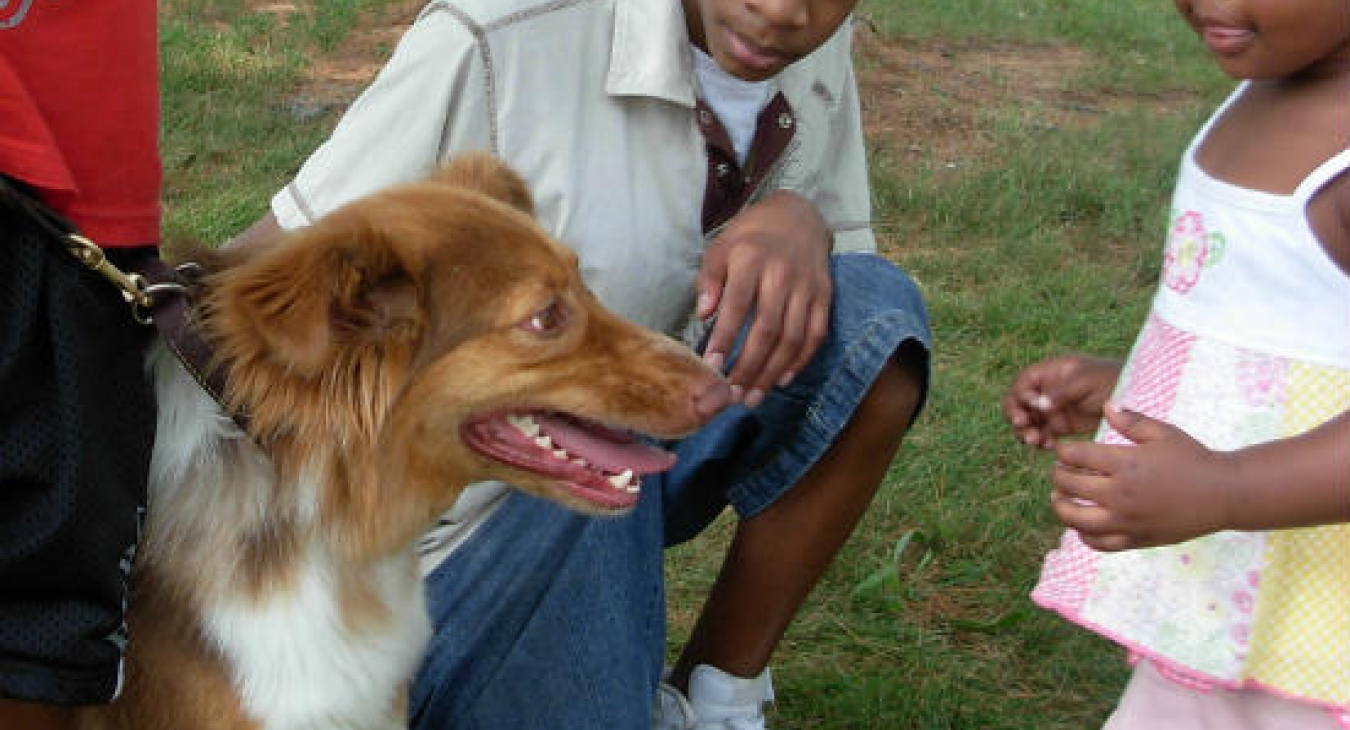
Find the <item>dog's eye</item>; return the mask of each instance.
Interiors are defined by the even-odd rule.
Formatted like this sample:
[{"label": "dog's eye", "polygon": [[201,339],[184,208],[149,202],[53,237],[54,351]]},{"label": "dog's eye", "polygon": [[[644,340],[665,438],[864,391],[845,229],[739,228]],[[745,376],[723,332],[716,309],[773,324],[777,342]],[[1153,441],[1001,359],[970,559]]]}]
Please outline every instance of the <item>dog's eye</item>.
[{"label": "dog's eye", "polygon": [[565,310],[559,302],[554,300],[545,307],[530,316],[524,325],[526,329],[534,333],[544,335],[553,334],[561,328],[565,321]]}]

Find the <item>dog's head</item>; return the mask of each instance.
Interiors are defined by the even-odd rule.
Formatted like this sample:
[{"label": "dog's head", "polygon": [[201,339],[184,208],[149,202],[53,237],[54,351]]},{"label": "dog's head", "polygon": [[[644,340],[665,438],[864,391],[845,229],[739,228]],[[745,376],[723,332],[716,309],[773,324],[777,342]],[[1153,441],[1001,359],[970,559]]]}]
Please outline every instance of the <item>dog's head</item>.
[{"label": "dog's head", "polygon": [[674,458],[631,434],[676,437],[695,429],[727,401],[724,381],[682,345],[640,328],[607,311],[582,284],[573,253],[542,231],[532,217],[529,192],[518,177],[486,154],[461,158],[426,181],[392,188],[338,209],[312,225],[239,259],[211,277],[204,312],[205,326],[229,372],[229,405],[247,411],[253,436],[268,449],[282,474],[328,469],[319,505],[361,523],[357,543],[384,542],[385,518],[415,523],[398,531],[420,530],[451,502],[463,484],[495,478],[590,513],[618,512],[635,504],[641,475],[668,469]]}]

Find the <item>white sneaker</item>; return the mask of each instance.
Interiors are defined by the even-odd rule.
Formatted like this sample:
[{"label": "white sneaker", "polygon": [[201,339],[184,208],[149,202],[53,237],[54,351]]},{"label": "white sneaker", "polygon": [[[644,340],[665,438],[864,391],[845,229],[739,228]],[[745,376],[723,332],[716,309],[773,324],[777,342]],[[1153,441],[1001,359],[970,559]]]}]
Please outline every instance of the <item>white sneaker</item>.
[{"label": "white sneaker", "polygon": [[696,718],[698,730],[766,730],[763,705],[774,700],[771,678],[768,667],[757,677],[747,679],[730,675],[710,665],[698,665],[693,669],[689,683],[688,701]]},{"label": "white sneaker", "polygon": [[658,685],[654,707],[652,730],[697,730],[698,726],[694,712],[688,700],[678,689],[663,681]]}]

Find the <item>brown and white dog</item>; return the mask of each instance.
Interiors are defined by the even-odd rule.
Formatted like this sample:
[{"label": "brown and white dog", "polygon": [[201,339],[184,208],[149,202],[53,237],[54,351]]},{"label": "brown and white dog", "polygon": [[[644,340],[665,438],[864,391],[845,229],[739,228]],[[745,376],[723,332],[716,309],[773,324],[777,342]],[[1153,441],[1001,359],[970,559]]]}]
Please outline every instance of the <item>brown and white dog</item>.
[{"label": "brown and white dog", "polygon": [[430,635],[413,544],[470,482],[497,479],[593,514],[620,512],[637,502],[639,477],[670,467],[674,457],[631,438],[630,430],[667,438],[690,432],[727,400],[725,382],[675,341],[640,329],[604,309],[583,285],[572,253],[541,231],[532,218],[530,196],[518,177],[485,155],[460,158],[429,180],[376,193],[248,255],[226,250],[211,257],[198,316],[229,374],[227,405],[249,415],[246,434],[165,349],[151,358],[160,406],[147,525],[134,571],[124,692],[114,704],[81,712],[81,730],[357,730],[405,728],[406,689]]}]

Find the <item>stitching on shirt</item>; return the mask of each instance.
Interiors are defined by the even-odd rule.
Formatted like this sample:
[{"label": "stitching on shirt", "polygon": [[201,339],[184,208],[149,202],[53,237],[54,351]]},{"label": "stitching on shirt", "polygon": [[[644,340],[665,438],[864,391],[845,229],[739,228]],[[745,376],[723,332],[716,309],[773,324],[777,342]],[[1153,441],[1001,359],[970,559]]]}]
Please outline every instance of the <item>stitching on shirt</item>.
[{"label": "stitching on shirt", "polygon": [[[499,141],[498,106],[495,89],[496,85],[492,56],[486,37],[488,29],[496,25],[485,27],[479,25],[461,9],[450,5],[442,3],[429,7],[426,12],[445,11],[462,24],[473,38],[484,66],[484,89],[488,108],[489,142],[492,153],[498,157],[502,156]],[[446,137],[447,129],[442,129],[442,140]],[[445,122],[448,128],[449,119]]]},{"label": "stitching on shirt", "polygon": [[313,224],[317,218],[313,211],[299,189],[293,181],[286,186],[287,190],[299,211],[305,218],[309,224]]},{"label": "stitching on shirt", "polygon": [[492,31],[537,16],[564,9],[570,6],[592,1],[590,0],[554,0],[546,3],[510,14],[490,23],[485,26],[485,30]]}]

